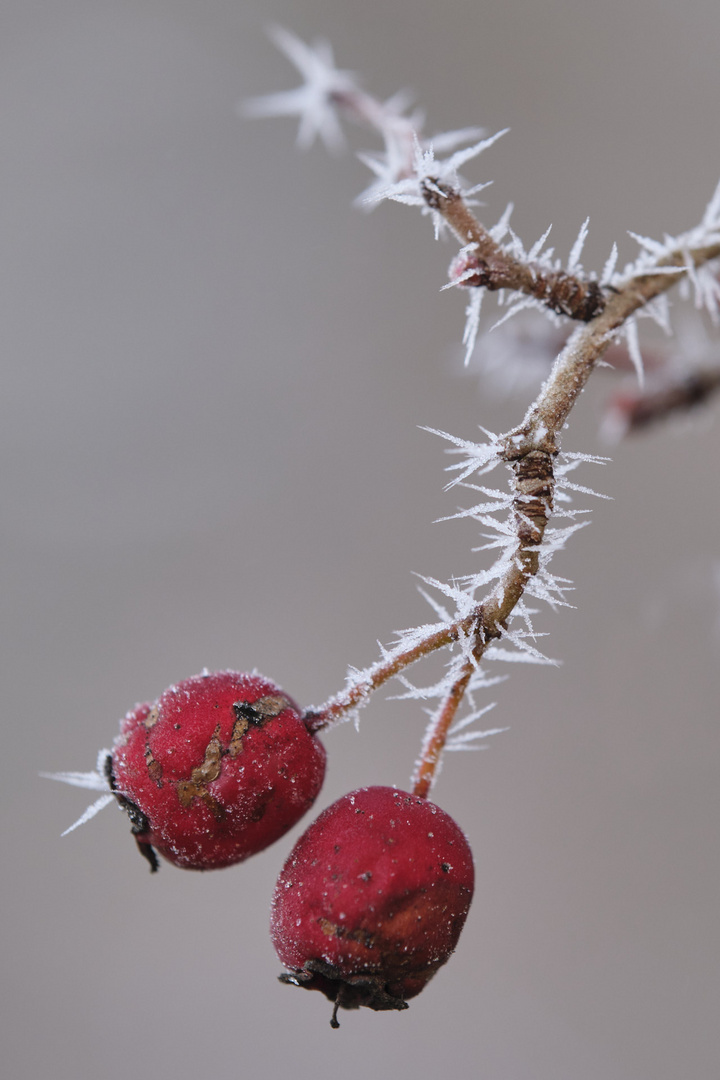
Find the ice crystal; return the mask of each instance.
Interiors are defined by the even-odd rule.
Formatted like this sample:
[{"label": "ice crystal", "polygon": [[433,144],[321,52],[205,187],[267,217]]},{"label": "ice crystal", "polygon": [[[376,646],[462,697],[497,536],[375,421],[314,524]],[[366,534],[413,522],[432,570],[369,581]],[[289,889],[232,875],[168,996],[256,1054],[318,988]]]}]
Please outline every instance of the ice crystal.
[{"label": "ice crystal", "polygon": [[571,251],[567,265],[567,271],[571,274],[581,270],[580,258],[589,230],[589,218],[586,218],[582,226]]},{"label": "ice crystal", "polygon": [[[447,159],[436,158],[433,142],[422,142],[415,134],[412,173],[382,188],[376,186],[371,196],[366,196],[366,201],[373,204],[386,199],[414,206],[419,206],[424,214],[431,214],[437,237],[444,223],[441,215],[427,204],[426,191],[433,192],[441,197],[446,194],[446,189],[461,193],[467,198],[487,187],[487,183],[468,187],[457,171],[466,163],[476,157],[506,133],[508,129],[504,129],[467,147],[457,150]],[[463,132],[438,137],[445,145],[454,136],[464,138],[467,133]]]},{"label": "ice crystal", "polygon": [[600,282],[601,286],[608,286],[612,281],[618,257],[618,250],[617,243],[613,241],[613,246],[610,255],[605,264],[601,275]]},{"label": "ice crystal", "polygon": [[631,317],[626,320],[621,332],[627,346],[629,355],[637,374],[638,382],[641,387],[644,385],[644,366],[640,348],[637,321],[636,317]]},{"label": "ice crystal", "polygon": [[109,751],[104,749],[99,752],[96,769],[89,772],[57,772],[53,773],[41,772],[39,776],[80,788],[103,792],[101,796],[86,808],[82,815],[73,824],[62,832],[63,837],[91,819],[105,807],[114,801],[115,797],[110,788],[109,782],[105,773],[105,763],[109,755]]},{"label": "ice crystal", "polygon": [[360,152],[357,158],[375,174],[375,180],[363,190],[356,199],[356,204],[368,210],[372,209],[387,197],[387,192],[401,182],[412,178],[414,174],[417,148],[423,151],[436,150],[442,152],[451,150],[465,142],[477,139],[485,133],[482,128],[468,128],[438,134],[429,139],[424,139],[419,135],[423,119],[417,114],[407,117],[389,111],[389,103],[385,103],[378,119],[378,125],[385,144],[384,152],[374,153]]},{"label": "ice crystal", "polygon": [[446,485],[446,490],[464,482],[471,474],[484,475],[493,470],[502,460],[499,451],[498,436],[481,428],[490,440],[486,443],[476,443],[430,427],[425,427],[422,429],[441,437],[452,443],[453,447],[448,449],[447,453],[464,455],[464,461],[447,466],[447,471],[457,471],[458,475]]},{"label": "ice crystal", "polygon": [[[706,208],[700,223],[691,230],[676,236],[665,235],[662,241],[630,232],[631,236],[641,248],[639,256],[620,273],[614,271],[614,263],[603,272],[603,282],[618,289],[636,277],[651,275],[683,275],[684,279],[681,285],[681,295],[687,296],[692,290],[695,307],[699,310],[705,310],[716,324],[720,319],[720,284],[718,280],[718,258],[696,266],[693,251],[720,244],[720,182]],[[647,314],[654,318],[651,307]],[[666,317],[664,328],[669,329]]]},{"label": "ice crystal", "polygon": [[319,135],[329,151],[336,151],[344,146],[344,138],[337,114],[337,101],[359,89],[353,74],[336,68],[332,48],[327,41],[318,40],[312,48],[284,28],[276,26],[269,29],[269,34],[275,44],[297,68],[305,81],[293,91],[275,93],[249,100],[242,107],[245,115],[255,117],[286,116],[298,116],[300,120],[297,138],[298,145],[307,149]]},{"label": "ice crystal", "polygon": [[[580,258],[588,232],[589,219],[585,220],[574,243],[565,267],[555,255],[554,248],[543,250],[552,227],[548,227],[538,240],[527,250],[520,238],[509,225],[512,208],[510,203],[496,225],[487,231],[509,258],[533,267],[535,272],[550,274],[564,272],[582,278]],[[482,302],[486,287],[475,283],[478,268],[471,265],[472,252],[477,248],[477,244],[469,244],[459,252],[451,265],[450,280],[443,288],[461,287],[469,290],[470,294],[465,313],[466,319],[461,343],[465,346],[464,363],[468,365],[477,343]],[[524,311],[537,310],[555,327],[565,324],[568,318],[558,313],[543,300],[527,294],[518,294],[515,290],[495,290],[498,306],[507,308],[491,327],[491,331],[496,331]],[[469,265],[463,273],[452,272],[462,263],[463,257]],[[609,260],[606,269],[613,273]],[[482,340],[487,344],[487,337]]]},{"label": "ice crystal", "polygon": [[465,366],[468,365],[475,348],[480,321],[480,317],[484,292],[480,287],[472,291],[465,312],[466,319],[462,339],[462,343],[465,348],[464,361]]}]

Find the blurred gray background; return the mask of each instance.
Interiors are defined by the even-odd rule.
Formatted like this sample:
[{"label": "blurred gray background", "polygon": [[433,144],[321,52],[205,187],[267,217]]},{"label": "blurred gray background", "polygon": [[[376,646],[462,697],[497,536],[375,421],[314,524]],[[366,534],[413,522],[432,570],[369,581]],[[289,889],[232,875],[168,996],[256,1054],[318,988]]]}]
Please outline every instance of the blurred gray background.
[{"label": "blurred gray background", "polygon": [[[368,216],[351,207],[368,174],[352,155],[333,160],[320,148],[297,154],[294,122],[239,120],[238,100],[297,85],[296,73],[263,34],[269,20],[333,42],[340,65],[357,70],[380,97],[410,85],[428,114],[428,132],[479,123],[513,132],[464,172],[474,181],[489,179],[487,220],[515,201],[514,227],[529,244],[553,221],[555,247],[566,255],[586,214],[592,218],[584,265],[599,270],[616,238],[624,261],[635,254],[626,229],[657,237],[695,224],[720,174],[720,7],[710,0],[606,0],[578,3],[277,0],[4,0],[0,67],[2,304],[3,751],[0,755],[3,857],[3,1073],[9,1080],[234,1077],[480,1077],[484,1080],[715,1080],[720,1062],[720,903],[718,682],[720,623],[717,475],[720,429],[713,411],[612,449],[613,465],[583,470],[576,478],[611,495],[554,566],[576,582],[576,610],[538,618],[559,669],[520,667],[499,690],[491,723],[511,727],[483,753],[449,757],[434,796],[464,826],[476,854],[478,891],[458,953],[405,1014],[348,1013],[333,1034],[326,1000],[282,985],[265,926],[273,880],[300,829],[244,866],[201,876],[167,867],[151,878],[115,808],[61,841],[59,834],[87,806],[88,794],[38,779],[38,770],[90,769],[127,708],[204,667],[260,668],[303,704],[317,703],[342,686],[346,666],[374,661],[377,639],[428,617],[410,571],[445,577],[479,567],[470,524],[432,522],[457,506],[443,491],[443,443],[418,429],[422,423],[474,439],[479,423],[498,431],[518,421],[534,392],[500,401],[459,360],[464,297],[440,291],[454,244],[438,245],[418,212],[388,204]],[[419,708],[379,695],[356,732],[350,724],[327,735],[330,769],[318,807],[365,783],[407,784],[425,721]],[[604,454],[596,429],[610,382],[599,374],[572,417],[565,448]],[[351,134],[353,148],[377,148],[372,133]]]}]

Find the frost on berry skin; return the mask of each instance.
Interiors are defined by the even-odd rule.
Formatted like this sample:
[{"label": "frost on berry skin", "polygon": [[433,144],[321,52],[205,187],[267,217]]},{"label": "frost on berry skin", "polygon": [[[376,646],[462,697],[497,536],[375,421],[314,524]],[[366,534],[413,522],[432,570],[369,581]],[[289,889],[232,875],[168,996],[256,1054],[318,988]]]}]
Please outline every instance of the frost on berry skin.
[{"label": "frost on berry skin", "polygon": [[472,900],[474,884],[473,859],[467,840],[454,820],[439,807],[414,795],[388,787],[368,787],[349,793],[326,809],[300,838],[279,876],[271,907],[271,936],[279,958],[290,971],[280,976],[281,981],[323,992],[335,1005],[331,1025],[337,1027],[337,1008],[404,1009],[454,951]]},{"label": "frost on berry skin", "polygon": [[322,744],[307,729],[294,702],[273,683],[258,675],[223,671],[195,676],[167,689],[155,703],[139,705],[125,717],[106,764],[106,775],[120,805],[128,812],[139,849],[155,871],[158,866],[155,850],[177,866],[192,869],[215,869],[237,863],[273,843],[299,820],[316,798],[324,778],[326,755]]}]

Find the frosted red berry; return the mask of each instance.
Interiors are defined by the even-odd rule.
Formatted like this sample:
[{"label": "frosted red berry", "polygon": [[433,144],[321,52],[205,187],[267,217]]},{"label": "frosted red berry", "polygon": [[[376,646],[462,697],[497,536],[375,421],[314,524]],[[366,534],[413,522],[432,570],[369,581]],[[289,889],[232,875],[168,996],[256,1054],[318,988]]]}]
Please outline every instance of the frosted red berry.
[{"label": "frosted red berry", "polygon": [[156,703],[139,705],[125,717],[106,766],[109,782],[121,805],[128,811],[139,848],[156,870],[156,851],[179,867],[204,870],[228,866],[264,849],[294,825],[312,804],[323,782],[326,757],[322,744],[307,728],[294,702],[278,686],[259,675],[224,671],[197,675],[165,690]]},{"label": "frosted red berry", "polygon": [[472,900],[475,870],[469,845],[458,825],[442,809],[422,798],[388,787],[368,787],[349,793],[325,810],[305,832],[289,856],[276,885],[271,912],[271,934],[279,959],[289,970],[280,980],[320,991],[336,1004],[331,1023],[337,1026],[337,1008],[403,1009],[454,952]]}]

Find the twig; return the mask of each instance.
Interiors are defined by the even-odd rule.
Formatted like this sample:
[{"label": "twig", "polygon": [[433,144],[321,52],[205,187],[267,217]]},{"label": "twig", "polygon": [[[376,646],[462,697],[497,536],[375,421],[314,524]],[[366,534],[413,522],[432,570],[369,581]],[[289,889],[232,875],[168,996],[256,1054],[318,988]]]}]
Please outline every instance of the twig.
[{"label": "twig", "polygon": [[[462,596],[467,603],[454,621],[444,615],[441,625],[418,630],[383,655],[376,664],[350,678],[344,690],[304,716],[309,729],[321,730],[357,712],[372,692],[420,658],[455,641],[464,649],[460,665],[428,732],[416,780],[416,792],[427,794],[455,712],[488,645],[508,632],[508,622],[530,581],[543,567],[542,548],[555,494],[554,461],[560,450],[561,433],[570,412],[601,357],[623,330],[631,360],[642,376],[642,364],[633,315],[687,274],[692,282],[698,307],[706,306],[713,316],[720,314],[718,283],[697,271],[705,263],[720,256],[720,184],[709,203],[699,227],[674,241],[675,247],[637,236],[644,253],[625,279],[614,276],[615,247],[602,275],[607,294],[596,280],[585,280],[574,273],[587,229],[582,227],[565,269],[545,258],[537,261],[545,236],[526,255],[516,238],[509,252],[500,243],[508,228],[504,218],[492,232],[476,219],[466,198],[479,188],[464,190],[457,170],[493,143],[502,133],[453,152],[448,159],[436,160],[432,142],[419,138],[420,119],[405,117],[401,98],[383,104],[360,89],[352,74],[335,68],[330,47],[323,42],[311,49],[285,30],[272,31],[275,41],[302,73],[305,82],[297,89],[253,101],[247,110],[253,115],[299,115],[298,142],[308,146],[318,134],[332,150],[343,142],[337,112],[377,129],[386,144],[383,155],[360,155],[377,177],[364,197],[369,204],[387,198],[418,206],[434,215],[436,228],[444,221],[463,245],[452,283],[474,288],[507,289],[529,295],[557,313],[581,321],[558,356],[549,377],[520,426],[480,450],[486,465],[503,461],[512,471],[509,520],[500,530],[509,537],[506,556],[495,566],[497,584],[480,603],[473,603],[475,585]],[[457,147],[480,133],[452,132],[436,138],[436,149]],[[477,326],[478,302],[471,303],[466,338],[470,350]],[[460,476],[461,481],[478,467],[471,448],[469,465]]]},{"label": "twig", "polygon": [[619,391],[610,402],[603,430],[611,437],[620,438],[629,434],[634,434],[677,413],[686,412],[706,402],[720,390],[720,367],[696,370],[673,378],[664,385],[648,392],[637,392]]},{"label": "twig", "polygon": [[563,270],[550,270],[535,262],[524,262],[507,253],[473,214],[460,192],[442,183],[424,181],[422,188],[427,205],[441,214],[462,245],[472,245],[463,259],[467,270],[462,284],[468,287],[483,287],[490,291],[509,289],[530,295],[557,313],[587,323],[602,311],[605,305],[605,296],[598,282],[594,280],[584,280]]},{"label": "twig", "polygon": [[473,656],[479,661],[489,643],[502,637],[508,619],[540,565],[540,549],[553,504],[554,486],[553,462],[560,449],[560,435],[571,410],[597,364],[628,318],[655,297],[668,290],[688,271],[688,260],[694,269],[720,256],[720,242],[688,251],[674,251],[656,262],[658,271],[677,266],[678,273],[648,272],[629,279],[611,296],[603,312],[586,325],[576,329],[557,358],[547,381],[527,412],[522,424],[498,439],[498,456],[514,471],[512,516],[517,543],[510,565],[495,588],[470,613],[422,636],[410,647],[398,647],[318,708],[310,710],[305,719],[312,730],[322,730],[346,718],[366,702],[371,693],[417,660],[468,635],[474,637]]},{"label": "twig", "polygon": [[432,787],[449,731],[475,668],[475,662],[466,659],[460,673],[452,684],[429,726],[413,776],[413,794],[421,798],[427,798]]}]

